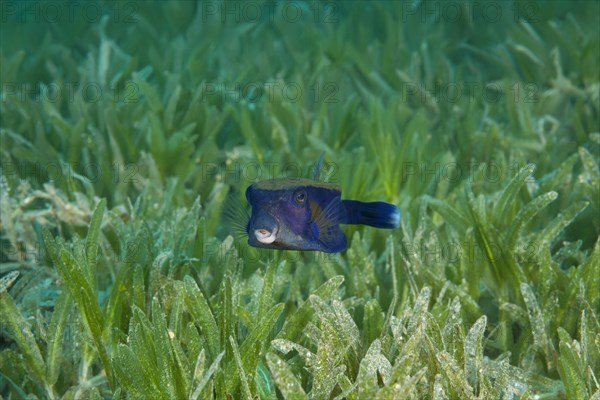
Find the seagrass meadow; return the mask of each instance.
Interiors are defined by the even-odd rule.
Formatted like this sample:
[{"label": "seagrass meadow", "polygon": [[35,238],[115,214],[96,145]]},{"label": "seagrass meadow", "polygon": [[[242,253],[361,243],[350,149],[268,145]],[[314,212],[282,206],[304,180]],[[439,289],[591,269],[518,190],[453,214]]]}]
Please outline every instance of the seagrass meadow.
[{"label": "seagrass meadow", "polygon": [[[0,399],[600,399],[600,31],[600,1],[461,2],[185,1],[150,2],[2,2],[0,54],[1,91],[0,150]],[[325,152],[322,181],[340,184],[344,199],[391,202],[402,210],[401,227],[391,230],[344,225],[350,248],[338,254],[254,249],[236,231],[246,220],[225,218],[236,207],[246,207],[245,189],[258,179],[311,177],[317,158]]]}]

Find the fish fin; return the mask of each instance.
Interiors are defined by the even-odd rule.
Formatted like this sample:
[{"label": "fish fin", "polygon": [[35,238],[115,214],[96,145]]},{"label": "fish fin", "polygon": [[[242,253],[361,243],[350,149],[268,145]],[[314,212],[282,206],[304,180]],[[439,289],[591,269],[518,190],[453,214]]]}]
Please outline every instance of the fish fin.
[{"label": "fish fin", "polygon": [[323,167],[325,152],[323,151],[320,156],[316,164],[315,165],[313,172],[313,180],[318,181],[322,171]]},{"label": "fish fin", "polygon": [[342,201],[340,197],[336,197],[329,202],[330,203],[313,218],[313,228],[315,228],[315,236],[322,247],[323,251],[335,253],[343,251],[347,248],[347,240],[346,236],[339,226],[339,223],[345,219],[345,210]]},{"label": "fish fin", "polygon": [[339,224],[335,226],[330,226],[324,231],[320,231],[319,237],[318,241],[321,246],[321,250],[326,252],[335,253],[340,252],[344,250],[348,247],[347,240],[345,233],[339,228]]},{"label": "fish fin", "polygon": [[236,239],[247,237],[247,226],[251,217],[241,201],[232,194],[229,194],[226,199],[223,208],[223,217],[225,224],[231,231],[232,236]]},{"label": "fish fin", "polygon": [[398,228],[400,224],[400,211],[396,205],[383,202],[371,202],[367,203],[353,200],[342,200],[345,209],[347,218],[343,223],[350,224],[357,224],[366,225],[378,228],[391,229]]},{"label": "fish fin", "polygon": [[346,219],[346,211],[343,202],[339,196],[335,196],[323,209],[319,210],[313,208],[313,223],[317,224],[319,227],[328,225],[330,224],[337,225]]}]

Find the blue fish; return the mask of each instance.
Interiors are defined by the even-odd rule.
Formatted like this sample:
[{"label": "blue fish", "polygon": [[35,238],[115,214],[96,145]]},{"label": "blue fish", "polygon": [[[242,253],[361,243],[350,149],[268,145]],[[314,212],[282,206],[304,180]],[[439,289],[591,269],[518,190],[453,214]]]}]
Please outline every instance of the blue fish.
[{"label": "blue fish", "polygon": [[[248,236],[248,244],[254,247],[285,250],[319,251],[331,253],[341,252],[348,247],[347,237],[340,228],[339,224],[351,224],[366,225],[378,228],[391,229],[397,228],[400,223],[400,211],[395,205],[383,202],[371,202],[367,203],[354,200],[341,200],[341,188],[337,184],[321,182],[313,179],[299,178],[279,178],[256,182],[246,189],[246,198],[252,209],[251,215],[245,230]],[[318,177],[322,163],[322,156],[314,176]]]}]

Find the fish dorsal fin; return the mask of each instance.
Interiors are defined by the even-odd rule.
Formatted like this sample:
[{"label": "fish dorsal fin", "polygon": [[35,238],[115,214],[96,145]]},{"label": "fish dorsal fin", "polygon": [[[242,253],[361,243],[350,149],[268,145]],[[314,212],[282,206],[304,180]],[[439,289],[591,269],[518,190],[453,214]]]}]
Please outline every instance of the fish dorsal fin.
[{"label": "fish dorsal fin", "polygon": [[313,171],[313,180],[318,181],[322,171],[325,153],[323,150],[317,162]]}]

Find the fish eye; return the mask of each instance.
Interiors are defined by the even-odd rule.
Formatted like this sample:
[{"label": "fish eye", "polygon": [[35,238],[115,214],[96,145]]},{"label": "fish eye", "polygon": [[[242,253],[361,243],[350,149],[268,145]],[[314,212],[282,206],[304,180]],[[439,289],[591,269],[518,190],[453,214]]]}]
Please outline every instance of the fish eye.
[{"label": "fish eye", "polygon": [[307,196],[306,191],[301,189],[294,192],[293,196],[293,200],[296,205],[302,205],[306,202]]}]

